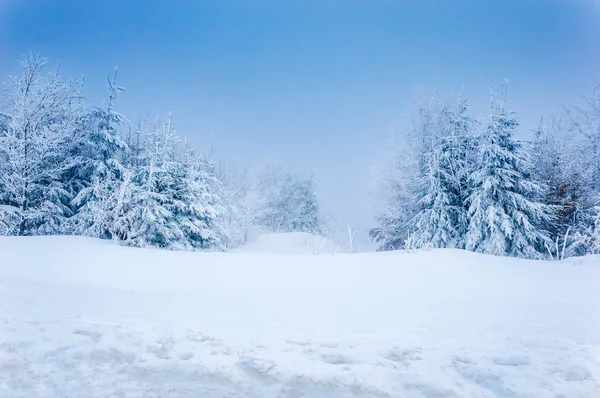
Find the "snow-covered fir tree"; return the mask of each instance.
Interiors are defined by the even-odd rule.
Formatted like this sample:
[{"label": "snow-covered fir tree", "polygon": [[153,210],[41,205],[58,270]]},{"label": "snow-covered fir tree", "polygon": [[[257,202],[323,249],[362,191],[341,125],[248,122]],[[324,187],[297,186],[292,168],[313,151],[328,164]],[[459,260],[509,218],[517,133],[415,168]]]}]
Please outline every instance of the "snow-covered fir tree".
[{"label": "snow-covered fir tree", "polygon": [[370,236],[379,244],[379,250],[395,250],[407,247],[407,243],[412,244],[413,222],[419,211],[419,199],[425,167],[423,160],[423,155],[430,146],[429,134],[433,129],[432,118],[438,103],[434,96],[419,94],[414,99],[415,109],[412,113],[410,123],[401,126],[393,142],[389,145],[392,149],[388,153],[384,163],[376,169],[374,178],[376,182],[375,191],[377,195],[377,226],[369,231]]},{"label": "snow-covered fir tree", "polygon": [[266,211],[267,217],[265,227],[274,232],[306,232],[316,234],[320,234],[320,220],[319,209],[316,197],[315,184],[312,178],[305,180],[293,175],[289,174],[283,177],[278,188],[274,193],[274,196],[267,202],[268,210]]},{"label": "snow-covered fir tree", "polygon": [[499,98],[494,91],[492,94],[490,123],[479,138],[480,163],[478,168],[471,176],[472,192],[468,200],[470,222],[464,246],[469,250],[491,254],[530,258],[546,257],[549,240],[546,233],[542,228],[548,222],[550,215],[547,206],[537,201],[543,188],[532,179],[530,163],[521,145],[513,136],[518,123],[513,114],[506,107],[506,91],[504,88]]},{"label": "snow-covered fir tree", "polygon": [[445,128],[449,131],[444,135],[449,138],[449,146],[451,150],[446,152],[446,159],[447,167],[451,172],[454,181],[453,188],[456,200],[461,202],[462,209],[458,210],[457,223],[458,221],[457,231],[463,238],[458,247],[464,247],[464,239],[468,226],[468,207],[467,200],[471,193],[470,188],[469,179],[472,174],[478,167],[477,151],[478,145],[477,138],[474,133],[479,124],[477,120],[467,114],[468,109],[467,100],[460,95],[451,100],[445,110]]},{"label": "snow-covered fir tree", "polygon": [[76,234],[90,235],[107,239],[111,239],[112,235],[105,225],[102,229],[97,223],[99,218],[94,209],[105,206],[101,202],[108,199],[99,195],[103,191],[98,184],[102,185],[109,192],[117,191],[127,172],[122,160],[128,150],[128,146],[119,134],[119,128],[127,120],[123,115],[115,111],[115,103],[119,94],[125,90],[116,84],[117,69],[108,79],[109,97],[104,107],[95,107],[82,119],[80,133],[73,147],[73,155],[81,159],[81,164],[69,170],[66,180],[66,187],[74,196],[72,203],[75,215],[70,221],[72,232]]},{"label": "snow-covered fir tree", "polygon": [[428,141],[425,152],[421,154],[422,170],[421,193],[418,199],[419,212],[411,222],[413,230],[411,238],[411,245],[416,248],[423,247],[445,248],[450,247],[462,247],[467,227],[467,214],[464,204],[464,199],[467,195],[466,190],[466,180],[471,165],[470,161],[472,146],[471,130],[473,122],[466,114],[466,102],[460,98],[446,104],[438,104],[431,109],[432,113],[429,117],[429,130],[424,136]]},{"label": "snow-covered fir tree", "polygon": [[440,101],[434,93],[420,93],[415,98],[415,110],[408,128],[404,128],[395,143],[393,152],[386,166],[380,170],[377,178],[379,182],[380,205],[377,228],[371,229],[371,236],[380,243],[380,249],[387,250],[408,247],[462,247],[467,223],[464,199],[468,194],[467,177],[473,165],[473,139],[471,132],[474,121],[466,114],[467,108],[465,100],[458,97],[449,101]]},{"label": "snow-covered fir tree", "polygon": [[151,246],[172,249],[224,249],[225,233],[222,226],[224,207],[220,195],[220,184],[209,161],[198,155],[191,147],[187,146],[181,151],[179,145],[180,140],[175,131],[171,115],[165,120],[158,119],[147,123],[146,131],[139,133],[143,136],[139,158],[128,161],[131,171],[127,170],[131,178],[115,179],[115,189],[109,190],[115,193],[121,192],[126,196],[112,194],[105,197],[115,227],[112,238],[123,241],[127,245],[141,247]]},{"label": "snow-covered fir tree", "polygon": [[130,244],[131,233],[135,219],[134,215],[139,209],[139,204],[136,200],[139,189],[134,180],[132,172],[128,169],[122,168],[119,173],[109,172],[102,178],[95,175],[88,189],[90,197],[95,198],[86,202],[84,210],[87,222],[78,225],[86,228],[79,231],[81,235],[113,240]]},{"label": "snow-covered fir tree", "polygon": [[198,154],[193,148],[186,146],[182,161],[180,163],[175,187],[178,207],[174,211],[177,223],[183,232],[189,247],[199,249],[224,249],[229,240],[225,226],[226,207],[222,196],[223,190],[222,184],[215,172],[214,162]]},{"label": "snow-covered fir tree", "polygon": [[313,234],[321,234],[321,224],[319,207],[316,195],[316,186],[313,177],[306,180],[298,179],[294,181],[290,189],[287,205],[291,216],[287,228],[290,231],[294,231],[307,232]]},{"label": "snow-covered fir tree", "polygon": [[176,158],[176,154],[179,138],[175,132],[171,116],[164,120],[157,120],[150,122],[144,141],[141,164],[136,171],[136,180],[140,188],[135,199],[137,203],[132,230],[128,240],[129,244],[140,247],[150,246],[174,249],[184,249],[188,244],[185,235],[176,219],[176,214],[184,205],[181,201],[178,190],[181,189],[181,180],[184,176],[179,163]]}]

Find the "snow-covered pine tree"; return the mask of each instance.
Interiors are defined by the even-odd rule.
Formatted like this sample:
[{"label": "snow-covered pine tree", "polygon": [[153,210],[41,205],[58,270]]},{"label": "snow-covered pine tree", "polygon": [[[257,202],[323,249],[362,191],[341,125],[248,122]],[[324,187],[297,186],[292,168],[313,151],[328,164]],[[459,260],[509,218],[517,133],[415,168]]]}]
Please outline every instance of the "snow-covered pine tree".
[{"label": "snow-covered pine tree", "polygon": [[466,114],[467,107],[465,101],[460,98],[447,104],[438,104],[434,107],[429,107],[432,113],[429,117],[430,131],[426,136],[429,141],[427,145],[428,150],[421,154],[423,174],[421,181],[421,192],[418,203],[420,210],[412,221],[413,226],[412,243],[413,247],[432,247],[436,248],[457,247],[462,247],[467,225],[466,209],[463,203],[466,187],[466,177],[470,167],[471,131],[472,121]]},{"label": "snow-covered pine tree", "polygon": [[175,132],[170,114],[166,121],[157,120],[149,123],[148,130],[145,136],[141,164],[136,173],[136,182],[140,187],[135,198],[136,203],[131,221],[132,229],[128,238],[128,244],[139,247],[145,247],[149,246],[172,249],[184,249],[188,247],[186,238],[175,218],[175,210],[183,206],[177,196],[177,178],[182,176],[178,174],[181,166],[176,159],[176,148],[179,138]]},{"label": "snow-covered pine tree", "polygon": [[[114,109],[115,102],[119,94],[125,90],[116,84],[117,68],[114,74],[108,78],[109,97],[104,107],[96,107],[84,117],[81,123],[81,132],[73,149],[72,155],[82,159],[82,164],[69,170],[66,179],[70,191],[74,197],[72,204],[75,214],[71,221],[71,229],[74,234],[89,235],[94,231],[94,236],[106,239],[113,239],[112,235],[108,229],[102,228],[95,224],[98,220],[95,210],[107,206],[103,201],[111,201],[111,198],[99,196],[102,192],[110,192],[117,191],[124,177],[131,174],[123,164],[122,160],[128,151],[128,146],[119,134],[119,127],[128,120]],[[98,184],[104,185],[109,184],[111,188],[99,189]]]},{"label": "snow-covered pine tree", "polygon": [[186,145],[182,160],[178,166],[175,183],[175,199],[173,209],[176,221],[183,233],[190,248],[221,250],[225,249],[228,240],[227,231],[224,227],[224,219],[226,210],[222,195],[222,184],[215,173],[213,163]]},{"label": "snow-covered pine tree", "polygon": [[448,122],[445,125],[449,130],[446,136],[450,137],[451,156],[446,157],[447,166],[453,176],[454,184],[453,183],[455,199],[461,203],[461,209],[457,209],[457,224],[456,228],[460,238],[457,243],[459,248],[464,248],[465,243],[464,240],[468,227],[468,198],[471,194],[469,184],[469,178],[478,166],[477,151],[477,138],[474,133],[478,122],[473,118],[467,114],[468,108],[467,101],[460,95],[452,100],[446,108],[446,117]]},{"label": "snow-covered pine tree", "polygon": [[402,128],[394,141],[386,162],[377,169],[375,178],[377,185],[375,189],[378,196],[377,201],[378,211],[377,226],[370,231],[370,236],[380,245],[378,250],[393,250],[405,248],[408,241],[413,242],[416,217],[421,209],[419,202],[424,196],[423,189],[423,183],[428,169],[427,160],[424,155],[432,150],[432,137],[439,127],[440,111],[439,102],[433,93],[417,93],[414,100],[415,109],[412,113],[409,125]]},{"label": "snow-covered pine tree", "polygon": [[312,178],[305,180],[287,173],[276,181],[277,185],[273,190],[269,189],[271,196],[267,202],[266,218],[263,222],[266,229],[275,232],[297,232],[320,233],[319,226],[319,208],[316,196],[314,180]]},{"label": "snow-covered pine tree", "polygon": [[98,237],[104,239],[110,239],[130,244],[131,232],[134,227],[135,215],[140,210],[139,204],[136,200],[139,188],[133,180],[133,174],[129,169],[123,168],[119,173],[109,172],[102,178],[95,176],[89,188],[90,194],[94,199],[85,203],[87,215],[86,223],[79,226],[87,225],[87,229],[82,229],[79,233],[86,236]]},{"label": "snow-covered pine tree", "polygon": [[480,161],[478,169],[471,176],[472,192],[469,198],[469,211],[470,221],[465,244],[466,249],[489,254],[531,258],[539,258],[546,257],[549,240],[546,233],[542,228],[550,218],[548,207],[537,201],[543,188],[533,180],[530,170],[531,165],[521,145],[513,136],[518,124],[512,113],[506,109],[506,90],[504,86],[499,98],[492,89],[491,118],[488,126],[479,138]]},{"label": "snow-covered pine tree", "polygon": [[67,151],[78,127],[78,121],[83,110],[81,89],[82,85],[80,80],[64,81],[60,78],[58,68],[46,74],[47,60],[39,55],[30,54],[21,61],[21,75],[10,78],[1,111],[3,128],[0,134],[0,211],[0,232],[7,234],[22,235],[59,234],[64,232],[64,225],[71,212],[68,204],[71,198],[62,181],[64,171],[79,164],[76,158],[71,156]]},{"label": "snow-covered pine tree", "polygon": [[294,231],[305,232],[317,235],[321,234],[321,224],[318,201],[316,195],[316,185],[312,176],[306,180],[296,179],[293,183],[291,189],[288,205],[291,212],[291,216],[289,222],[288,231]]},{"label": "snow-covered pine tree", "polygon": [[428,247],[439,248],[454,247],[458,246],[461,236],[458,230],[458,218],[462,208],[459,198],[452,188],[452,175],[446,167],[437,145],[434,152],[427,154],[425,161],[425,177],[422,181],[424,191],[419,203],[421,209],[413,220],[414,228],[412,239],[412,244],[414,248]]},{"label": "snow-covered pine tree", "polygon": [[[91,197],[100,199],[86,202],[85,208],[89,213],[89,229],[83,230],[85,234],[119,241],[126,245],[140,247],[156,247],[174,250],[195,249],[223,249],[224,232],[220,223],[223,211],[219,190],[219,183],[208,161],[199,156],[188,146],[182,155],[178,149],[179,138],[175,131],[170,114],[167,120],[152,120],[145,124],[145,133],[140,125],[137,130],[143,137],[133,146],[134,150],[126,159],[127,167],[118,162],[121,167],[107,173],[104,178],[95,178],[88,189]],[[139,158],[130,155],[139,152]]]}]

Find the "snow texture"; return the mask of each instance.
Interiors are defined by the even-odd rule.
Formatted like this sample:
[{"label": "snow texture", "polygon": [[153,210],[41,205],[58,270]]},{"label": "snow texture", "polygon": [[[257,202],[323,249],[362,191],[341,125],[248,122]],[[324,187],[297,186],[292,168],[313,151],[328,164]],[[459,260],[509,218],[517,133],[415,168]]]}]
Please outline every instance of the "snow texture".
[{"label": "snow texture", "polygon": [[[319,256],[260,252],[202,253],[128,248],[90,237],[0,237],[0,397],[337,397],[591,397],[600,396],[600,287],[600,257],[573,258],[560,263],[496,257],[450,249],[424,251],[326,255]],[[293,245],[296,234],[279,236],[280,244]]]}]

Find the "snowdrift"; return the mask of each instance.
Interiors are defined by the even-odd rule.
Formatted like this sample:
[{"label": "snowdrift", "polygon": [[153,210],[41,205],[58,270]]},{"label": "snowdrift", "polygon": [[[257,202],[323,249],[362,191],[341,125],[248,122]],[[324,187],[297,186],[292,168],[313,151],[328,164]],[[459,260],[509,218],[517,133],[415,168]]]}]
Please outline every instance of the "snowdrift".
[{"label": "snowdrift", "polygon": [[453,250],[308,256],[273,254],[273,239],[267,255],[255,250],[230,253],[192,253],[126,248],[101,241],[77,237],[0,238],[0,397],[300,397],[600,397],[600,258],[589,257],[554,263],[501,258]]}]

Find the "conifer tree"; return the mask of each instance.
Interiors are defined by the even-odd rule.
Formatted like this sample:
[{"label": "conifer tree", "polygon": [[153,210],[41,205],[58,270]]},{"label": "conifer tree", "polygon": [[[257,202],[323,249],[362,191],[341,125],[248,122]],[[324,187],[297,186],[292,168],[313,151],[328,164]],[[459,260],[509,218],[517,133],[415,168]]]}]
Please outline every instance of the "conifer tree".
[{"label": "conifer tree", "polygon": [[538,201],[542,187],[533,180],[531,173],[531,165],[520,143],[513,136],[518,123],[513,114],[506,109],[506,90],[504,89],[498,99],[492,90],[491,109],[491,118],[488,126],[479,138],[480,161],[478,170],[472,173],[470,179],[472,192],[469,198],[469,213],[470,221],[465,245],[468,250],[491,254],[530,258],[538,258],[545,257],[549,240],[546,233],[542,228],[550,217],[548,207]]}]

